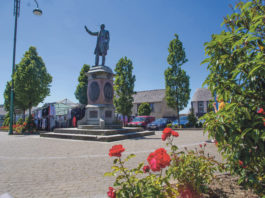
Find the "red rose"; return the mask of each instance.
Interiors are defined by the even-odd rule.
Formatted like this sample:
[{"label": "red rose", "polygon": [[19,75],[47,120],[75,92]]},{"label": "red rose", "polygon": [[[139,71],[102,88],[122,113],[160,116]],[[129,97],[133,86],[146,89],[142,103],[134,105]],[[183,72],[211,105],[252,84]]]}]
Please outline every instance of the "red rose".
[{"label": "red rose", "polygon": [[162,137],[162,141],[165,141],[167,139],[167,135],[166,134],[162,134],[161,139]]},{"label": "red rose", "polygon": [[179,135],[179,133],[177,132],[172,130],[171,134],[176,137],[180,136]]},{"label": "red rose", "polygon": [[125,151],[125,150],[122,145],[116,145],[112,146],[112,147],[109,151],[109,156],[112,157],[112,156],[121,157],[121,153]]},{"label": "red rose", "polygon": [[262,109],[264,108],[260,108],[258,112],[257,113],[261,114],[265,114],[264,110]]},{"label": "red rose", "polygon": [[159,171],[163,168],[170,165],[170,160],[171,162],[170,156],[169,156],[164,148],[159,148],[154,152],[149,154],[148,158],[147,159],[148,162],[152,171]]},{"label": "red rose", "polygon": [[202,144],[198,145],[201,147],[199,148],[202,148]]},{"label": "red rose", "polygon": [[162,137],[161,137],[164,142],[167,138],[168,137],[172,136],[171,135],[172,129],[170,128],[165,128],[163,131]]},{"label": "red rose", "polygon": [[166,134],[167,136],[171,136],[172,129],[170,128],[166,128],[163,130],[163,134]]},{"label": "red rose", "polygon": [[208,144],[204,143],[204,147],[206,147],[206,145]]},{"label": "red rose", "polygon": [[243,163],[240,159],[238,162],[241,167],[243,164]]},{"label": "red rose", "polygon": [[144,174],[145,173],[146,173],[150,171],[150,167],[147,165],[143,167]]},{"label": "red rose", "polygon": [[111,198],[116,198],[116,193],[113,187],[109,187],[109,192],[108,190],[107,195]]},{"label": "red rose", "polygon": [[217,140],[214,140],[215,145],[218,146],[218,144]]}]

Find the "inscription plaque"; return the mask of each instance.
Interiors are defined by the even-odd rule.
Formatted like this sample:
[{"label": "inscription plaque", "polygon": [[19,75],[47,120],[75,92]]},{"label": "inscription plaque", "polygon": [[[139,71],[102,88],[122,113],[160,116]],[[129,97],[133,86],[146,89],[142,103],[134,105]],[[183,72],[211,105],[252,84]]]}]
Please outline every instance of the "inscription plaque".
[{"label": "inscription plaque", "polygon": [[105,118],[111,118],[112,116],[112,111],[105,111]]},{"label": "inscription plaque", "polygon": [[89,117],[92,118],[97,118],[98,116],[98,112],[96,111],[90,111],[89,113]]}]

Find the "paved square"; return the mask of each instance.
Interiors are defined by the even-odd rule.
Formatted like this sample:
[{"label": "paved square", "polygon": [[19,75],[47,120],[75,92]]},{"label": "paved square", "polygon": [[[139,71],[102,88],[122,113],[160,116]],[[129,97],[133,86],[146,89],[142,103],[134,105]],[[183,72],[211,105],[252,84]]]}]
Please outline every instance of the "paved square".
[{"label": "paved square", "polygon": [[[127,155],[132,153],[136,154],[136,158],[132,159],[127,165],[134,166],[140,162],[147,163],[146,159],[149,153],[160,147],[167,148],[165,142],[161,141],[161,132],[156,132],[156,135],[148,136],[143,138],[126,140],[108,143],[85,141],[42,138],[36,135],[26,136],[10,136],[5,132],[0,132],[0,195],[8,193],[15,198],[45,198],[49,197],[60,198],[101,198],[105,197],[109,186],[112,186],[115,177],[104,177],[103,174],[111,169],[113,159],[108,156],[109,149],[116,144],[122,144],[126,149],[123,154]],[[207,135],[203,135],[202,130],[189,130],[185,131],[180,131],[180,136],[175,139],[175,143],[181,148],[185,147],[192,148],[208,140]],[[206,151],[216,156],[220,161],[220,157],[214,144],[209,143],[207,147]]]}]

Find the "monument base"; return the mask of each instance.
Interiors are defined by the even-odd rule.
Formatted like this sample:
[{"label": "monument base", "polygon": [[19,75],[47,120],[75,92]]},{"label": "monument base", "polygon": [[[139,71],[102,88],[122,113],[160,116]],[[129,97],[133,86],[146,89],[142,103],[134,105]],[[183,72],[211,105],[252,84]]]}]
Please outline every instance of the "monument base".
[{"label": "monument base", "polygon": [[111,104],[99,104],[95,105],[88,105],[86,106],[86,110],[84,118],[80,120],[77,123],[79,129],[82,125],[95,125],[102,126],[99,128],[105,128],[105,126],[117,125],[117,122],[115,122],[115,118],[114,114],[115,110],[113,105]]}]

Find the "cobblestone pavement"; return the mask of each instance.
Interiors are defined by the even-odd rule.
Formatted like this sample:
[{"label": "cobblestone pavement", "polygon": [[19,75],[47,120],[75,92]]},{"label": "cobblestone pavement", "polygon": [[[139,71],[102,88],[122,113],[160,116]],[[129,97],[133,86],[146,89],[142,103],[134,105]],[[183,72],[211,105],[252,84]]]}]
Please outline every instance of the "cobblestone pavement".
[{"label": "cobblestone pavement", "polygon": [[[122,155],[127,155],[131,153],[136,154],[136,157],[130,161],[129,165],[133,166],[141,162],[147,163],[146,159],[149,153],[160,147],[167,148],[164,142],[161,141],[161,132],[156,132],[156,135],[148,136],[144,138],[126,140],[108,143],[85,141],[42,138],[36,135],[24,136],[8,136],[6,132],[0,132],[0,195],[7,193],[16,198],[48,198],[52,197],[57,198],[105,198],[109,186],[113,185],[114,177],[103,177],[104,173],[110,170],[113,159],[108,156],[108,152],[112,145],[118,144],[122,144],[126,150]],[[181,148],[185,147],[192,148],[208,140],[207,135],[203,135],[202,130],[190,130],[186,131],[180,131],[180,136],[175,139],[175,143]],[[216,156],[220,161],[220,157],[214,144],[209,143],[207,147],[206,151]]]}]

